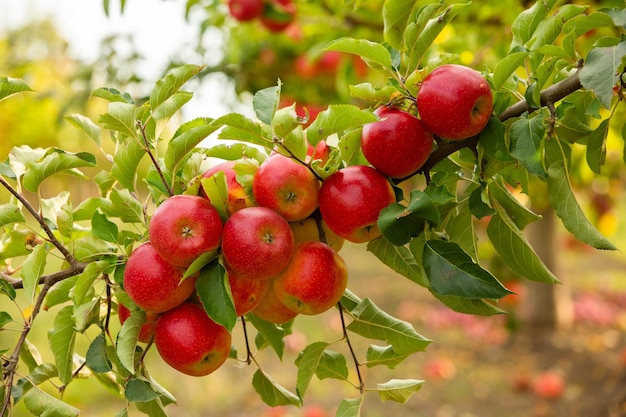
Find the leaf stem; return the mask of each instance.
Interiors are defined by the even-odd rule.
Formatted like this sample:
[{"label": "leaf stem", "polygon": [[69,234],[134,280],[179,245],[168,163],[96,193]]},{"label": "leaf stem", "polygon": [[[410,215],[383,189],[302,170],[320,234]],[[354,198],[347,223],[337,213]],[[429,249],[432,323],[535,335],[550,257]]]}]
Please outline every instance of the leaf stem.
[{"label": "leaf stem", "polygon": [[246,321],[244,316],[241,316],[242,327],[243,331],[246,349],[246,357],[245,362],[248,366],[249,365],[251,364],[253,359],[253,355],[251,351],[250,346],[247,329]]},{"label": "leaf stem", "polygon": [[344,314],[344,308],[340,301],[338,303],[338,307],[340,315],[343,334],[343,338],[345,339],[354,363],[359,383],[357,388],[362,395],[364,391],[364,381],[360,369],[360,364],[357,358],[350,339],[347,330]]},{"label": "leaf stem", "polygon": [[169,195],[173,197],[174,193],[170,185],[167,181],[159,164],[155,157],[150,148],[145,129],[145,126],[139,121],[137,121],[137,125],[140,129],[143,142],[142,144],[146,153],[147,153],[151,160],[157,172]]}]

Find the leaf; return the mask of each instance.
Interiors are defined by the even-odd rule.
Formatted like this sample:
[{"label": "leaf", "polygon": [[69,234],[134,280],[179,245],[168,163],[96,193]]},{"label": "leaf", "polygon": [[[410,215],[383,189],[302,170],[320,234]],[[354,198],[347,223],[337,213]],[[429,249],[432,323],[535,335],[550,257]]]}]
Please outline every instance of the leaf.
[{"label": "leaf", "polygon": [[321,380],[328,378],[343,380],[347,380],[349,376],[349,373],[345,356],[343,354],[333,351],[325,350],[319,359],[319,362],[315,371],[316,376]]},{"label": "leaf", "polygon": [[410,2],[405,0],[388,0],[383,3],[382,13],[384,25],[384,40],[394,48],[400,50],[404,50],[403,40],[403,36],[407,25],[414,14],[413,11],[417,3],[417,1]]},{"label": "leaf", "polygon": [[110,264],[105,261],[94,261],[87,264],[81,273],[77,276],[77,280],[72,290],[72,297],[75,305],[80,305],[87,301],[87,295],[92,288],[95,281]]},{"label": "leaf", "polygon": [[414,393],[420,390],[423,384],[424,380],[408,379],[401,380],[399,379],[392,379],[385,383],[381,383],[377,384],[377,389],[382,402],[390,400],[403,404],[407,402]]},{"label": "leaf", "polygon": [[610,119],[604,119],[594,131],[589,134],[587,141],[586,157],[587,163],[590,169],[597,174],[601,175],[601,167],[605,164],[606,154],[606,140],[608,135]]},{"label": "leaf", "polygon": [[164,159],[166,168],[170,171],[174,171],[178,164],[186,155],[206,138],[217,130],[221,125],[213,123],[213,119],[207,118],[197,118],[183,124],[178,128],[169,142],[166,150]]},{"label": "leaf", "polygon": [[569,171],[566,165],[565,156],[560,144],[555,139],[546,143],[548,153],[553,159],[548,168],[548,195],[552,206],[565,227],[569,232],[579,240],[595,248],[599,249],[616,250],[617,248],[596,229],[590,222],[580,207],[573,192],[569,177]]},{"label": "leaf", "polygon": [[439,224],[440,220],[439,211],[431,198],[425,193],[419,190],[412,190],[410,196],[410,201],[406,207],[398,203],[392,204],[383,209],[380,214],[378,220],[378,225],[383,235],[392,243],[398,245],[403,245],[409,242],[412,238],[417,236],[423,231],[425,223],[427,222],[435,226]]},{"label": "leaf", "polygon": [[367,245],[367,250],[372,253],[382,262],[394,271],[416,283],[424,287],[429,286],[427,282],[420,266],[411,253],[406,247],[395,245],[383,238],[372,240]]},{"label": "leaf", "polygon": [[365,110],[353,105],[347,105],[338,104],[331,105],[325,110],[319,113],[316,118],[306,130],[309,143],[314,146],[320,141],[328,137],[333,134],[357,128],[369,123],[376,121],[377,117],[372,112]]},{"label": "leaf", "polygon": [[213,144],[209,147],[204,149],[203,152],[206,156],[227,160],[238,160],[243,158],[248,159],[253,159],[260,164],[267,158],[267,154],[256,146],[248,145],[244,143],[236,143],[226,144],[220,143],[218,144]]},{"label": "leaf", "polygon": [[323,342],[314,342],[306,347],[299,356],[296,364],[298,368],[296,384],[296,392],[299,398],[303,399],[310,382],[320,363],[323,354],[329,343]]},{"label": "leaf", "polygon": [[128,93],[120,91],[114,88],[101,87],[96,89],[91,92],[90,97],[96,97],[101,98],[110,102],[116,102],[132,104],[134,103],[132,96]]},{"label": "leaf", "polygon": [[146,152],[137,140],[128,140],[119,146],[117,151],[114,156],[114,163],[111,169],[111,174],[122,186],[130,191],[135,191],[135,179],[137,168],[141,160],[146,154]]},{"label": "leaf", "polygon": [[359,55],[367,65],[373,68],[387,70],[391,68],[391,56],[388,50],[382,44],[364,39],[356,39],[347,37],[343,37],[330,42],[323,50],[326,51],[336,51],[349,53]]},{"label": "leaf", "polygon": [[48,252],[45,245],[37,245],[28,256],[22,265],[21,272],[22,281],[25,294],[29,303],[33,306],[34,302],[35,296],[38,291],[39,280],[43,274],[45,269]]},{"label": "leaf", "polygon": [[95,373],[105,373],[112,370],[112,365],[107,353],[107,344],[105,332],[101,332],[90,344],[86,354],[86,366]]},{"label": "leaf", "polygon": [[545,1],[537,1],[529,8],[520,13],[514,21],[511,27],[513,38],[512,47],[524,45],[530,40],[540,22],[544,20],[548,14],[554,7],[558,0],[547,0]]},{"label": "leaf", "polygon": [[394,369],[398,365],[408,358],[409,354],[397,354],[393,348],[393,346],[384,346],[370,345],[366,354],[366,362],[365,364],[368,368],[376,366],[383,365],[390,369]]},{"label": "leaf", "polygon": [[501,89],[509,78],[521,65],[525,61],[529,54],[528,52],[513,52],[502,59],[495,67],[493,75],[493,87],[496,92]]},{"label": "leaf", "polygon": [[230,139],[262,146],[265,147],[270,146],[270,139],[265,135],[261,125],[257,121],[250,119],[243,115],[235,113],[229,113],[215,120],[214,123],[218,126],[225,126],[219,134],[218,137],[221,139]]},{"label": "leaf", "polygon": [[29,191],[36,192],[43,181],[53,175],[58,173],[76,168],[85,167],[91,167],[95,166],[96,160],[92,154],[84,152],[74,153],[70,153],[57,148],[50,148],[40,161],[30,164],[23,177],[23,185]]},{"label": "leaf", "polygon": [[[257,331],[263,342],[268,344],[276,353],[279,359],[282,359],[285,346],[284,337],[292,332],[291,331],[287,324],[277,325],[263,320],[253,314],[248,314],[246,317],[247,321],[253,325]],[[257,343],[257,348],[262,348]]]},{"label": "leaf", "polygon": [[136,109],[134,104],[122,102],[111,102],[108,106],[108,112],[100,115],[98,122],[100,123],[107,129],[119,132],[123,135],[129,137],[136,137],[135,113]]},{"label": "leaf", "polygon": [[541,21],[537,27],[532,39],[531,45],[531,49],[535,50],[545,45],[552,44],[560,34],[565,22],[582,13],[586,10],[588,6],[575,5],[570,4],[560,6],[556,13]]},{"label": "leaf", "polygon": [[123,323],[116,339],[116,352],[121,365],[132,374],[135,374],[135,357],[136,349],[139,333],[145,321],[145,313],[139,310],[136,314],[131,314]]},{"label": "leaf", "polygon": [[15,94],[22,92],[29,92],[33,91],[24,80],[17,78],[2,76],[0,79],[0,102],[7,98]]},{"label": "leaf", "polygon": [[168,120],[185,104],[192,99],[193,93],[186,91],[178,91],[173,94],[165,101],[152,111],[152,118],[156,121],[162,122]]},{"label": "leaf", "polygon": [[264,402],[269,406],[274,407],[284,405],[292,405],[300,407],[301,405],[301,400],[295,395],[283,387],[270,377],[258,369],[253,376],[252,384],[256,391]]},{"label": "leaf", "polygon": [[132,195],[128,189],[121,189],[113,188],[109,196],[111,205],[110,209],[103,208],[103,211],[113,214],[113,213],[122,221],[126,223],[141,223],[144,219],[143,209],[141,204],[136,197]]},{"label": "leaf", "polygon": [[25,223],[26,221],[24,216],[19,207],[14,204],[8,203],[0,205],[0,228],[10,224],[17,223]]},{"label": "leaf", "polygon": [[515,224],[518,229],[522,230],[529,224],[541,219],[541,216],[533,212],[523,205],[509,190],[504,183],[501,178],[497,178],[488,185],[488,192],[491,199],[492,206],[499,205],[507,214]]},{"label": "leaf", "polygon": [[267,125],[271,125],[275,113],[278,108],[281,91],[281,82],[276,86],[269,87],[258,91],[254,94],[252,103],[254,111],[258,119]]},{"label": "leaf", "polygon": [[360,417],[361,415],[360,411],[363,398],[359,397],[354,399],[343,399],[338,408],[336,412],[335,417]]},{"label": "leaf", "polygon": [[376,306],[371,300],[366,298],[357,307],[350,312],[354,319],[347,327],[347,329],[368,338],[386,341],[393,346],[395,351],[400,354],[406,354],[424,350],[430,343],[430,341],[417,333],[410,323],[398,319],[393,317]]},{"label": "leaf", "polygon": [[626,41],[623,41],[615,46],[601,47],[596,47],[590,50],[585,61],[585,64],[579,72],[580,82],[585,89],[592,90],[605,108],[610,108],[613,95],[613,88],[619,81],[621,75],[626,64]]},{"label": "leaf", "polygon": [[433,296],[443,303],[446,306],[452,310],[459,313],[476,315],[481,316],[491,316],[497,314],[502,314],[506,312],[497,307],[493,304],[482,299],[472,299],[455,296],[445,296],[432,292]]},{"label": "leaf", "polygon": [[510,155],[519,160],[529,173],[545,178],[546,174],[542,164],[542,145],[545,132],[545,127],[543,124],[544,116],[537,116],[530,119],[523,118],[515,121],[510,127],[509,131],[511,146]]},{"label": "leaf", "polygon": [[91,230],[94,236],[108,242],[117,242],[119,230],[116,224],[108,220],[106,216],[98,211],[93,214],[91,221]]},{"label": "leaf", "polygon": [[[589,13],[590,14],[582,14],[569,20],[563,25],[562,32],[564,33],[568,33],[572,32],[575,39],[595,29],[598,29],[604,27],[611,27],[616,26],[617,22],[610,16],[611,10],[603,9],[602,11]],[[620,10],[623,12],[624,9],[613,9],[616,10]]]},{"label": "leaf", "polygon": [[58,376],[57,369],[53,364],[47,363],[36,366],[27,376],[19,379],[13,387],[11,394],[13,398],[14,404],[21,400],[24,395],[35,386],[37,386],[50,379]]},{"label": "leaf", "polygon": [[496,251],[507,265],[514,271],[530,280],[548,283],[556,283],[560,282],[537,255],[521,232],[510,218],[501,208],[496,208],[497,214],[492,217],[487,227],[487,234],[492,244]]},{"label": "leaf", "polygon": [[24,397],[24,403],[29,412],[36,416],[43,417],[74,417],[80,415],[80,410],[60,400],[55,398],[39,389],[31,389]]},{"label": "leaf", "polygon": [[0,330],[2,330],[6,324],[13,322],[13,320],[10,314],[5,311],[0,311]]},{"label": "leaf", "polygon": [[216,260],[200,271],[196,284],[197,293],[207,313],[212,320],[225,327],[230,331],[234,328],[237,318],[230,288],[224,267]]},{"label": "leaf", "polygon": [[74,326],[73,311],[74,309],[72,305],[67,305],[58,312],[54,320],[54,325],[48,332],[48,338],[58,371],[60,381],[66,386],[72,379],[74,346],[76,337]]},{"label": "leaf", "polygon": [[162,403],[161,398],[156,398],[152,400],[145,402],[136,402],[135,405],[139,411],[151,417],[168,417],[168,415],[164,408],[164,404]]},{"label": "leaf", "polygon": [[100,127],[87,117],[79,114],[72,114],[65,117],[68,122],[77,128],[83,131],[89,137],[100,147],[102,143],[102,133]]},{"label": "leaf", "polygon": [[425,245],[422,260],[424,269],[430,282],[432,291],[445,296],[455,296],[473,299],[497,299],[511,293],[490,273],[474,262],[470,256],[462,250],[457,243],[438,240],[428,240]]},{"label": "leaf", "polygon": [[148,402],[153,400],[159,397],[159,393],[154,390],[149,382],[145,380],[134,377],[133,376],[126,384],[124,392],[125,397],[128,401],[135,402]]},{"label": "leaf", "polygon": [[376,86],[370,83],[361,83],[359,84],[349,86],[350,96],[354,98],[374,102],[382,102],[384,103],[389,101],[392,94],[398,91],[396,87],[389,85],[381,86]]},{"label": "leaf", "polygon": [[163,78],[156,82],[156,84],[150,95],[150,106],[153,112],[162,112],[167,115],[168,111],[159,109],[159,107],[163,105],[167,106],[167,102],[178,92],[183,85],[202,70],[204,66],[202,66],[188,64],[174,68],[167,73]]}]

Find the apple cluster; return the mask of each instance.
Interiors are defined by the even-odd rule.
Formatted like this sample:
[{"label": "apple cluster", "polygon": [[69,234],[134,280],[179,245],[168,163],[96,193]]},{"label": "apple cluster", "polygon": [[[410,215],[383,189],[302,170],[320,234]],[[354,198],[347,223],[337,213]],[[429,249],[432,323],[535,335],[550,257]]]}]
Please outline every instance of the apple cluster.
[{"label": "apple cluster", "polygon": [[230,15],[239,22],[249,22],[258,19],[265,28],[272,32],[280,32],[284,30],[291,24],[295,17],[296,13],[296,6],[293,0],[228,0],[228,7]]}]

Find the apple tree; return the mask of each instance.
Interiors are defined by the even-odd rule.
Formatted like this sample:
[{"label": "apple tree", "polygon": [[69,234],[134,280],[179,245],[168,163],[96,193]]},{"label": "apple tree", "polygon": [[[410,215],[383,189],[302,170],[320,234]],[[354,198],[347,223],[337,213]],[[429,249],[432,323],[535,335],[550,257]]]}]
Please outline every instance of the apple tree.
[{"label": "apple tree", "polygon": [[[249,115],[234,113],[179,122],[175,116],[193,98],[187,82],[203,75],[203,65],[178,65],[154,83],[145,100],[111,86],[94,89],[90,98],[107,104],[96,121],[79,114],[67,114],[65,120],[83,133],[99,151],[16,145],[0,167],[0,183],[9,197],[0,206],[0,259],[2,387],[0,416],[8,415],[19,401],[34,415],[75,416],[81,411],[62,399],[77,377],[95,378],[128,403],[117,415],[126,416],[133,407],[150,416],[163,416],[175,398],[147,369],[145,355],[157,355],[183,374],[205,376],[229,360],[255,367],[251,385],[268,406],[302,406],[312,380],[333,378],[354,387],[354,395],[338,404],[337,416],[360,416],[364,395],[379,395],[382,401],[406,402],[425,381],[403,373],[400,364],[432,343],[409,323],[384,312],[369,295],[352,292],[340,248],[344,241],[363,245],[369,254],[451,309],[462,313],[488,316],[503,313],[497,301],[510,293],[500,278],[483,266],[478,251],[478,222],[487,223],[485,237],[509,269],[531,281],[556,284],[559,280],[537,255],[522,231],[540,218],[517,197],[542,182],[558,218],[575,238],[601,251],[617,249],[587,217],[572,188],[573,164],[585,164],[594,175],[603,175],[612,132],[625,132],[623,104],[626,90],[626,10],[538,1],[520,13],[510,25],[510,44],[498,46],[507,52],[492,64],[468,68],[457,55],[440,52],[435,41],[460,16],[480,7],[471,3],[447,4],[384,0],[381,20],[360,20],[371,16],[367,2],[324,2],[322,7],[355,15],[367,31],[355,31],[319,45],[319,53],[340,52],[356,59],[343,67],[349,72],[362,62],[370,76],[344,88],[351,100],[327,105],[314,117],[281,100],[290,85],[277,78],[255,90]],[[283,358],[285,337],[298,325],[298,315],[317,315],[331,308],[340,316],[342,331],[335,341],[315,340],[298,355],[293,387],[281,386],[266,370],[256,353],[266,349]],[[287,31],[305,2],[278,1],[265,3],[257,16],[272,33]],[[96,193],[76,204],[65,191],[48,197],[46,181],[61,175],[92,185]],[[0,101],[33,92],[24,79],[0,77]],[[46,347],[31,343],[31,331],[45,314],[54,316]],[[242,313],[236,276],[248,287],[259,281],[267,284],[242,298],[257,305]],[[394,370],[399,376],[387,381],[369,381],[367,371],[376,365]],[[223,4],[209,3],[216,24],[231,19]],[[353,348],[354,337],[373,341],[364,353]],[[243,346],[230,346],[233,331],[245,334]],[[54,361],[42,361],[42,349],[50,350]],[[88,342],[85,351],[78,350],[79,341]],[[56,394],[42,388],[51,382]],[[183,200],[197,207],[188,212]],[[216,160],[227,164],[215,171]]]}]

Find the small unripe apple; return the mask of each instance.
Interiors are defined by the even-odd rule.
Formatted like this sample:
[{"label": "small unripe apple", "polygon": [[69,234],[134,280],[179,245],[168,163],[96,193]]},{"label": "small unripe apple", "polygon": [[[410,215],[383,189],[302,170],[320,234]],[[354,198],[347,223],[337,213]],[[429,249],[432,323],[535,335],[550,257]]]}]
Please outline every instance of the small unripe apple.
[{"label": "small unripe apple", "polygon": [[322,217],[330,229],[338,235],[351,242],[358,243],[368,242],[381,236],[377,223],[381,210],[396,201],[394,191],[389,181],[381,172],[369,166],[359,165],[353,165],[341,169],[332,174],[323,182],[319,196],[319,206]]},{"label": "small unripe apple", "polygon": [[228,0],[228,6],[230,14],[234,18],[239,21],[245,22],[253,20],[261,15],[264,7],[264,0]]},{"label": "small unripe apple", "polygon": [[230,287],[237,316],[243,316],[257,307],[261,301],[270,284],[270,280],[250,279],[243,278],[237,274],[230,268],[227,267],[226,268]]},{"label": "small unripe apple", "polygon": [[269,208],[279,213],[288,221],[296,221],[301,220],[311,215],[318,206],[318,198],[320,183],[313,173],[306,166],[287,156],[276,153],[264,161],[255,173],[253,181],[253,195],[257,205]]},{"label": "small unripe apple", "polygon": [[293,255],[288,266],[277,276],[272,280],[275,293],[279,300],[288,307],[301,314],[314,315],[324,312],[334,306],[341,298],[347,286],[348,280],[348,274],[347,267],[343,259],[327,243],[311,241],[298,243],[295,248]]},{"label": "small unripe apple", "polygon": [[184,270],[174,266],[163,259],[156,251],[150,242],[145,242],[133,250],[126,263],[123,278],[123,289],[138,306],[147,312],[160,313],[168,310],[182,303],[194,292],[197,276],[190,276],[182,281]]},{"label": "small unripe apple", "polygon": [[182,373],[192,376],[202,376],[210,374],[219,368],[229,356],[231,348],[231,335],[226,328],[214,322],[202,307],[196,303],[186,302],[162,314],[157,321],[155,330],[154,343],[161,357],[168,365]]},{"label": "small unripe apple", "polygon": [[167,261],[176,266],[186,268],[201,254],[217,250],[220,244],[223,225],[219,214],[207,199],[194,195],[175,195],[168,198],[159,205],[150,220],[149,229],[149,237],[155,250]]},{"label": "small unripe apple", "polygon": [[417,102],[419,115],[425,126],[439,137],[450,140],[460,140],[476,135],[482,131],[488,122],[492,112],[493,106],[492,92],[486,79],[477,71],[463,65],[447,64],[436,68],[428,74],[422,82],[417,94]]},{"label": "small unripe apple", "polygon": [[[147,343],[151,341],[153,336],[155,327],[159,314],[151,312],[145,312],[146,319],[140,330],[138,337],[138,340],[143,343]],[[118,306],[118,315],[120,324],[124,324],[125,321],[130,317],[131,313],[130,309],[123,304],[119,303]]]},{"label": "small unripe apple", "polygon": [[427,160],[433,148],[433,138],[432,134],[417,117],[401,109],[385,106],[381,106],[373,112],[381,119],[363,126],[361,147],[364,155],[368,162],[385,175],[395,178],[402,178],[416,173],[418,169],[422,167]]},{"label": "small unripe apple", "polygon": [[[209,178],[218,172],[223,172],[226,180],[228,193],[228,211],[230,215],[242,208],[252,206],[254,205],[252,201],[241,184],[237,181],[235,168],[236,161],[225,161],[212,166],[203,173],[203,178]],[[201,196],[206,197],[203,188],[199,191]]]},{"label": "small unripe apple", "polygon": [[225,223],[222,240],[222,251],[225,262],[234,272],[248,279],[268,279],[278,274],[288,263],[292,253],[294,244],[294,237],[288,222],[278,213],[267,207],[246,207],[233,214]]},{"label": "small unripe apple", "polygon": [[265,293],[259,304],[251,313],[260,318],[271,323],[278,324],[283,324],[297,317],[299,313],[291,309],[282,303],[278,298],[272,284],[270,279],[270,284],[268,289]]}]

